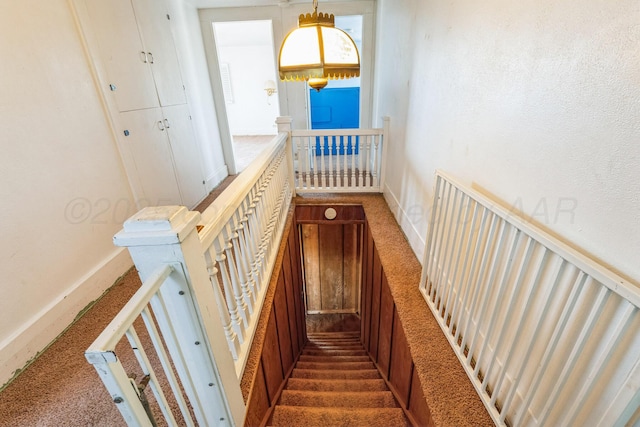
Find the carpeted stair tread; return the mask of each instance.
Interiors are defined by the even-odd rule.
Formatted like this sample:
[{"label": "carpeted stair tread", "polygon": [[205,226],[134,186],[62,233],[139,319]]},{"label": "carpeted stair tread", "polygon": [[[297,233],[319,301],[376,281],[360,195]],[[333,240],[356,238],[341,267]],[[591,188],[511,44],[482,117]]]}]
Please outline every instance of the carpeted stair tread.
[{"label": "carpeted stair tread", "polygon": [[311,335],[285,386],[275,407],[268,425],[275,426],[316,426],[320,427],[343,426],[365,426],[379,427],[407,426],[408,422],[402,410],[360,342],[357,333],[346,335],[342,333],[323,333]]},{"label": "carpeted stair tread", "polygon": [[340,339],[317,339],[309,340],[309,344],[311,345],[324,344],[361,344],[360,339],[342,338]]},{"label": "carpeted stair tread", "polygon": [[323,356],[305,355],[301,355],[298,360],[300,362],[314,362],[321,363],[330,362],[334,363],[349,362],[369,362],[370,358],[367,356]]},{"label": "carpeted stair tread", "polygon": [[367,352],[363,350],[303,350],[302,354],[309,356],[328,356],[332,355],[337,356],[366,356]]},{"label": "carpeted stair tread", "polygon": [[361,349],[363,348],[361,343],[309,343],[306,347],[307,349],[324,348],[343,348],[350,349],[357,348]]},{"label": "carpeted stair tread", "polygon": [[358,346],[362,347],[362,343],[359,341],[315,341],[307,343],[307,347],[331,347],[350,346],[354,346],[352,347]]},{"label": "carpeted stair tread", "polygon": [[383,379],[320,379],[298,378],[289,378],[286,388],[288,390],[326,391],[387,391],[388,389]]},{"label": "carpeted stair tread", "polygon": [[276,427],[301,426],[305,426],[309,427],[313,426],[322,427],[332,426],[336,427],[347,426],[351,427],[355,426],[378,427],[403,426],[407,426],[407,420],[401,408],[339,408],[287,406],[276,406],[271,421],[270,425]]},{"label": "carpeted stair tread", "polygon": [[294,368],[291,377],[296,378],[330,379],[376,379],[381,377],[376,369],[357,370],[330,370],[308,369],[302,369]]},{"label": "carpeted stair tread", "polygon": [[307,335],[310,341],[316,338],[328,338],[333,339],[346,338],[360,338],[360,331],[355,331],[353,332],[308,332]]},{"label": "carpeted stair tread", "polygon": [[284,390],[278,404],[286,406],[303,406],[326,407],[340,407],[397,408],[398,406],[391,391],[343,392],[319,391],[295,390]]},{"label": "carpeted stair tread", "polygon": [[375,365],[371,361],[365,362],[339,362],[335,361],[329,362],[316,362],[298,361],[296,367],[296,368],[306,370],[310,369],[325,370],[357,370],[376,369]]}]

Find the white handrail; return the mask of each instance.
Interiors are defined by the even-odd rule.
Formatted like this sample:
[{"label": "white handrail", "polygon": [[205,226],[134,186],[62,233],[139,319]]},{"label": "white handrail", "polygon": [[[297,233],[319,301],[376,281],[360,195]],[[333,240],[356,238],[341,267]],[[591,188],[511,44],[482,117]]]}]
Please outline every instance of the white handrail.
[{"label": "white handrail", "polygon": [[585,254],[568,245],[515,213],[507,209],[485,195],[469,187],[465,187],[457,180],[441,170],[436,170],[438,175],[458,188],[463,188],[467,195],[488,207],[501,218],[511,223],[554,252],[561,254],[570,263],[576,266],[613,291],[636,306],[640,307],[640,286],[630,282],[615,272],[601,264]]},{"label": "white handrail", "polygon": [[130,299],[116,316],[94,341],[86,351],[87,357],[94,353],[100,353],[114,350],[117,343],[122,338],[137,316],[139,316],[150,300],[174,269],[171,265],[165,265],[156,272],[146,281],[138,292]]},{"label": "white handrail", "polygon": [[268,165],[270,159],[274,157],[275,153],[283,148],[286,142],[288,135],[285,133],[279,133],[249,165],[246,169],[235,178],[229,185],[201,214],[204,227],[200,232],[200,237],[204,246],[210,246],[215,238],[221,231],[223,227],[239,206],[246,196],[251,187],[264,172]]},{"label": "white handrail", "polygon": [[244,370],[275,260],[293,190],[290,186],[287,156],[288,132],[281,132],[270,144],[229,186],[203,213],[199,235],[204,256],[207,260],[210,279],[219,309],[229,348],[236,362],[235,371],[240,379]]},{"label": "white handrail", "polygon": [[[142,317],[164,370],[174,366],[179,377],[170,387],[188,425],[194,424],[185,408],[190,405],[199,425],[243,425],[246,410],[240,389],[241,380],[276,260],[295,186],[296,174],[294,156],[302,153],[294,149],[294,135],[305,135],[308,131],[290,131],[291,118],[282,117],[277,120],[279,133],[260,155],[225,190],[202,214],[177,206],[146,207],[125,222],[123,230],[114,237],[115,245],[128,247],[144,285],[88,351],[87,355],[101,375],[129,425],[149,425],[150,421],[115,353],[115,345],[125,334],[144,372],[152,370],[136,331],[132,329],[132,319]],[[385,129],[348,130],[315,132],[311,135],[348,141],[337,154],[320,161],[330,169],[321,172],[322,180],[338,191],[381,191],[384,180],[384,162],[385,136],[389,120],[385,120]],[[169,425],[177,423],[159,393],[156,398]],[[339,188],[338,181],[354,183],[353,188]],[[153,379],[150,385],[154,393],[162,391]],[[306,155],[310,154],[310,146],[306,146]],[[186,398],[180,397],[184,388]]]},{"label": "white handrail", "polygon": [[640,403],[640,331],[637,326],[640,321],[640,288],[498,204],[485,195],[464,186],[438,170],[420,288],[422,294],[488,411],[497,425],[537,426],[552,425],[583,425],[594,421],[598,425],[624,425],[638,415]]}]

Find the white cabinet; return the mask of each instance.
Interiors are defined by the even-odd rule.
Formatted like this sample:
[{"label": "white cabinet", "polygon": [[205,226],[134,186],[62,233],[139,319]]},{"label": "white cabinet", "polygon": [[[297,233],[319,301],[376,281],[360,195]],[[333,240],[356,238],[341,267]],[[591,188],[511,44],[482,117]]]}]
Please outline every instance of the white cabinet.
[{"label": "white cabinet", "polygon": [[165,106],[183,104],[187,102],[184,88],[170,25],[170,17],[160,0],[134,0],[133,4],[137,20],[140,27],[144,46],[144,51],[148,53],[148,63],[152,70],[160,105]]},{"label": "white cabinet", "polygon": [[91,56],[94,62],[119,140],[119,147],[131,186],[140,206],[176,204],[191,208],[207,195],[200,160],[200,151],[193,129],[171,28],[170,17],[163,1],[155,0],[75,0]]},{"label": "white cabinet", "polygon": [[137,194],[139,207],[146,206],[171,205],[181,204],[181,197],[174,169],[171,146],[166,129],[166,124],[160,108],[152,108],[119,113],[120,122],[122,126],[121,137],[125,147],[133,161],[134,167],[134,178],[138,183]]},{"label": "white cabinet", "polygon": [[170,142],[173,159],[175,165],[176,177],[182,198],[182,202],[185,206],[192,207],[205,197],[205,185],[200,166],[200,155],[192,125],[191,116],[188,108],[186,104],[162,107],[167,132]]},{"label": "white cabinet", "polygon": [[162,2],[147,0],[85,0],[101,58],[106,72],[104,88],[115,101],[118,112],[186,103],[184,88],[170,26],[170,18]]},{"label": "white cabinet", "polygon": [[202,175],[199,167],[198,151],[189,113],[188,107],[184,104],[168,107],[138,110],[120,113],[120,122],[123,127],[122,138],[135,164],[136,179],[139,183],[143,197],[138,203],[142,206],[171,205],[180,204],[192,207],[204,197]]}]

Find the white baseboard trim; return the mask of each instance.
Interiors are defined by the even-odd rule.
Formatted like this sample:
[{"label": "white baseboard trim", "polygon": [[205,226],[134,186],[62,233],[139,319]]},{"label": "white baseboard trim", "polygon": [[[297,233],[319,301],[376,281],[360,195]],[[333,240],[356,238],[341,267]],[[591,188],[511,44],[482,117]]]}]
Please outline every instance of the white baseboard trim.
[{"label": "white baseboard trim", "polygon": [[206,190],[208,194],[224,180],[229,174],[227,165],[226,164],[216,170],[210,175],[206,179]]},{"label": "white baseboard trim", "polygon": [[126,248],[117,248],[106,260],[85,275],[58,297],[11,335],[0,343],[0,390],[55,340],[67,327],[71,325],[86,307],[101,296],[120,277],[133,265],[132,261]]},{"label": "white baseboard trim", "polygon": [[414,253],[422,265],[423,262],[426,241],[424,239],[418,231],[393,192],[386,184],[385,186],[383,195],[390,209],[405,235]]}]

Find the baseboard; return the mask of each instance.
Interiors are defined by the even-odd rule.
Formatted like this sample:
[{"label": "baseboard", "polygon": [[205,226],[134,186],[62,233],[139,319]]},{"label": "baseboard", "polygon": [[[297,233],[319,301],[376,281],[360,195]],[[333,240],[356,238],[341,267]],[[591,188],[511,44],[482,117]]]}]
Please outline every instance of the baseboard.
[{"label": "baseboard", "polygon": [[226,164],[216,170],[210,175],[206,179],[206,189],[207,195],[222,182],[229,174],[227,165]]},{"label": "baseboard", "polygon": [[415,227],[407,213],[403,208],[395,195],[388,185],[385,185],[383,195],[390,209],[405,235],[414,253],[421,264],[422,264],[424,255],[426,241],[424,239]]},{"label": "baseboard", "polygon": [[0,390],[6,385],[37,357],[42,352],[83,313],[85,308],[102,295],[121,276],[133,265],[132,261],[127,250],[123,248],[117,248],[107,259],[71,286],[57,299],[53,301],[19,329],[6,339],[0,343]]}]

